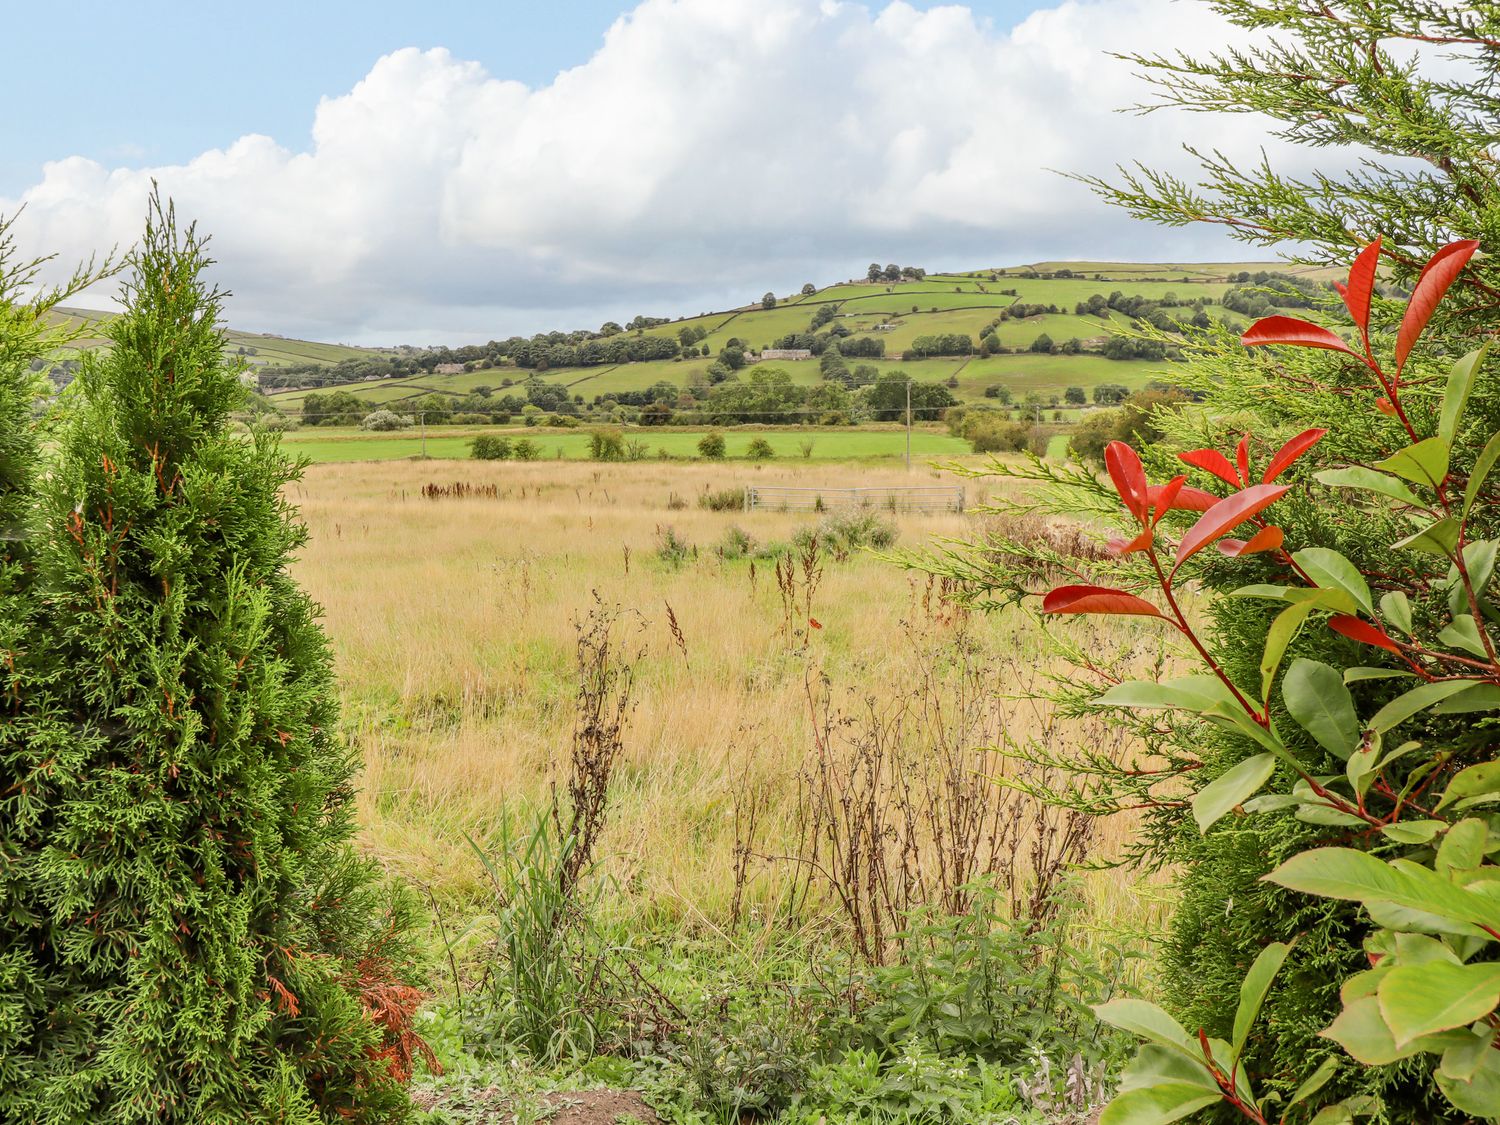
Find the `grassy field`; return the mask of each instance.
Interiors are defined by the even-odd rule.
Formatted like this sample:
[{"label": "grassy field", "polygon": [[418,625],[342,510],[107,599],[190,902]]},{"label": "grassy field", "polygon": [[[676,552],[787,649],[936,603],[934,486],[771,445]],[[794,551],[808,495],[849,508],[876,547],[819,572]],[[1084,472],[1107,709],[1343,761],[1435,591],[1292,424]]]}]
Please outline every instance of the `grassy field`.
[{"label": "grassy field", "polygon": [[[811,606],[820,624],[808,653],[789,655],[778,631],[782,608],[769,563],[721,559],[713,551],[733,525],[761,545],[784,541],[817,516],[703,510],[697,496],[750,483],[837,487],[960,483],[933,469],[880,469],[858,464],[734,465],[464,464],[462,480],[498,486],[494,498],[430,500],[421,495],[423,484],[452,484],[455,468],[402,463],[316,466],[293,492],[312,533],[295,575],[322,606],[335,649],[348,721],[366,758],[360,810],[364,845],[387,866],[457,901],[478,893],[483,874],[463,836],[491,837],[507,812],[543,800],[555,762],[570,740],[574,622],[599,600],[634,612],[644,650],[609,849],[611,870],[639,892],[616,906],[649,917],[721,917],[732,892],[733,790],[745,782],[771,793],[766,852],[785,850],[797,774],[812,737],[804,672],[810,659],[842,694],[899,690],[961,623],[974,642],[1011,670],[1006,695],[1033,683],[1048,665],[1026,616],[960,619],[934,599],[934,588],[872,555],[858,553],[828,567]],[[916,547],[935,536],[971,537],[981,525],[974,516],[894,516],[902,546]],[[1140,923],[1144,907],[1117,874],[1101,874],[1090,883],[1100,911]],[[665,527],[690,546],[689,558],[674,564],[657,556]],[[984,504],[1000,485],[968,482],[968,502]],[[768,864],[757,893],[773,896],[777,884]],[[1022,707],[1009,720],[1024,727],[1038,718]],[[1123,822],[1109,829],[1112,849],[1130,830]],[[684,639],[679,647],[667,623],[668,606]]]},{"label": "grassy field", "polygon": [[[810,797],[822,785],[855,801],[879,747],[877,817],[900,817],[901,791],[996,833],[961,846],[997,891],[1003,919],[1045,878],[1067,888],[1060,932],[1092,977],[1057,964],[1066,991],[1136,983],[1172,898],[1163,878],[1102,865],[1124,853],[1137,829],[1131,813],[1105,821],[1075,821],[991,780],[1018,769],[987,748],[1011,742],[1132,756],[1129,740],[1098,721],[1061,718],[1043,698],[1050,675],[1066,671],[1025,611],[978,615],[960,608],[943,582],[905,570],[875,551],[826,547],[801,557],[789,543],[838,525],[835,515],[709,509],[698,500],[756,484],[826,489],[961,484],[972,508],[1010,493],[1007,481],[958,479],[941,470],[818,460],[751,464],[382,463],[314,465],[290,491],[311,533],[294,575],[320,605],[336,661],[345,733],[363,759],[356,809],[361,851],[421,891],[431,910],[436,992],[417,1024],[450,1073],[417,1083],[423,1125],[547,1121],[549,1105],[588,1106],[599,1084],[645,1092],[652,1110],[575,1119],[702,1125],[767,1119],[798,1125],[920,1121],[931,1090],[946,1090],[953,1122],[1060,1125],[1065,1119],[1017,1099],[1018,1078],[1038,1075],[1033,1058],[988,1070],[962,1042],[913,1061],[908,1048],[872,1054],[857,1044],[887,1003],[904,1005],[918,1037],[944,1020],[904,984],[917,966],[927,987],[952,990],[943,1010],[983,1027],[995,995],[1021,1003],[1038,1049],[1073,1051],[1068,1009],[1038,1008],[1036,953],[1004,953],[1004,924],[952,918],[943,926],[976,927],[986,942],[953,964],[909,948],[887,969],[859,955],[842,900],[808,864]],[[526,834],[576,776],[568,762],[599,721],[585,703],[588,683],[629,684],[601,831],[567,941],[593,942],[598,971],[626,973],[588,1002],[675,1012],[665,1045],[648,1052],[600,1043],[582,1055],[524,1044],[529,1011],[545,1038],[579,1028],[576,952],[517,920],[552,868],[516,868]],[[1156,644],[1129,624],[1086,618],[1062,626],[1070,641],[1118,670],[1151,663]],[[986,535],[991,516],[877,514],[899,549]],[[904,855],[937,869],[943,837],[925,831],[880,845],[892,879]],[[902,1112],[876,1117],[848,1094],[879,1079]],[[1119,1064],[1114,1038],[1079,1040],[1093,1074]],[[612,678],[597,680],[586,655],[607,637]],[[539,964],[563,970],[550,985],[515,973]],[[1074,871],[1047,859],[1065,835],[1069,844]],[[515,960],[540,935],[542,962]],[[941,833],[969,831],[944,818]]]},{"label": "grassy field", "polygon": [[[848,460],[889,459],[905,455],[906,432],[896,425],[883,428],[822,428],[730,429],[718,431],[725,435],[727,458],[743,458],[750,442],[760,437],[769,442],[778,460]],[[317,463],[408,459],[421,456],[424,442],[417,432],[371,433],[356,429],[307,427],[284,436],[287,450]],[[587,430],[544,427],[431,427],[426,438],[426,455],[436,459],[468,459],[471,439],[482,433],[503,434],[513,440],[527,438],[538,447],[540,459],[552,461],[588,459],[590,438]],[[646,441],[650,456],[657,458],[662,450],[673,458],[698,458],[697,444],[708,431],[637,428],[627,431],[628,438]],[[968,443],[934,426],[915,428],[910,444],[915,458],[946,458],[968,453]]]}]

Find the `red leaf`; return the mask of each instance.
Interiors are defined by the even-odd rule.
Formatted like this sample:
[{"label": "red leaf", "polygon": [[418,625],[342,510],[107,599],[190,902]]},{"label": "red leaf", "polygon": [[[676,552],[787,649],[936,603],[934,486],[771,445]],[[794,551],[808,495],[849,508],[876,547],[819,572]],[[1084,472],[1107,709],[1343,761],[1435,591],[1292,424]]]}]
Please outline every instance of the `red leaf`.
[{"label": "red leaf", "polygon": [[1128,542],[1122,538],[1113,538],[1107,541],[1107,546],[1112,554],[1116,556],[1121,556],[1147,549],[1153,542],[1154,536],[1152,528],[1148,528]]},{"label": "red leaf", "polygon": [[1382,396],[1375,399],[1375,406],[1380,412],[1389,416],[1396,416],[1396,410],[1389,398]]},{"label": "red leaf", "polygon": [[1356,617],[1345,615],[1334,615],[1329,620],[1329,625],[1337,633],[1362,643],[1385,649],[1397,655],[1401,655],[1401,650],[1398,644],[1384,632],[1378,628]]},{"label": "red leaf", "polygon": [[1236,449],[1236,459],[1241,486],[1249,485],[1249,434],[1243,436]]},{"label": "red leaf", "polygon": [[1478,240],[1467,240],[1448,244],[1437,252],[1425,266],[1410,299],[1398,333],[1395,354],[1397,376],[1401,372],[1412,348],[1423,332],[1435,310],[1450,286],[1479,247]]},{"label": "red leaf", "polygon": [[1260,484],[1248,488],[1230,497],[1224,499],[1204,513],[1183,538],[1178,547],[1176,566],[1180,567],[1185,561],[1204,547],[1273,503],[1289,490],[1289,486]]},{"label": "red leaf", "polygon": [[1177,510],[1197,511],[1201,512],[1206,511],[1220,501],[1221,497],[1203,490],[1186,485],[1179,494],[1173,506]]},{"label": "red leaf", "polygon": [[1284,541],[1284,533],[1280,527],[1272,525],[1261,529],[1250,540],[1226,539],[1219,541],[1218,548],[1222,554],[1232,557],[1238,557],[1281,548]]},{"label": "red leaf", "polygon": [[1369,324],[1372,294],[1377,271],[1382,241],[1378,236],[1375,241],[1366,246],[1356,258],[1351,268],[1347,287],[1339,285],[1339,290],[1354,321],[1363,335],[1367,336]]},{"label": "red leaf", "polygon": [[1136,518],[1144,522],[1147,514],[1147,485],[1143,467],[1137,454],[1127,443],[1113,440],[1107,447],[1105,453],[1106,466],[1114,486],[1126,507]]},{"label": "red leaf", "polygon": [[1043,602],[1043,612],[1050,614],[1106,614],[1163,617],[1160,611],[1148,601],[1127,592],[1105,587],[1082,585],[1058,587],[1046,595]]},{"label": "red leaf", "polygon": [[1256,346],[1281,344],[1339,351],[1363,360],[1343,339],[1329,329],[1295,318],[1277,315],[1260,319],[1242,335],[1242,343],[1246,346]]},{"label": "red leaf", "polygon": [[1240,487],[1243,482],[1238,479],[1233,466],[1223,454],[1214,449],[1200,449],[1179,454],[1179,460],[1189,465],[1206,471],[1234,487]]},{"label": "red leaf", "polygon": [[1314,428],[1305,431],[1285,443],[1273,458],[1263,477],[1263,483],[1269,483],[1273,481],[1325,435],[1327,430]]},{"label": "red leaf", "polygon": [[1148,504],[1155,512],[1155,517],[1152,521],[1153,526],[1160,521],[1163,516],[1174,507],[1177,498],[1185,483],[1185,476],[1180,475],[1173,478],[1164,485],[1147,487]]},{"label": "red leaf", "polygon": [[1157,513],[1157,521],[1169,510],[1190,511],[1205,511],[1221,500],[1219,496],[1184,484],[1168,497],[1164,491],[1170,487],[1170,483],[1164,486],[1153,486],[1148,489],[1148,500]]}]

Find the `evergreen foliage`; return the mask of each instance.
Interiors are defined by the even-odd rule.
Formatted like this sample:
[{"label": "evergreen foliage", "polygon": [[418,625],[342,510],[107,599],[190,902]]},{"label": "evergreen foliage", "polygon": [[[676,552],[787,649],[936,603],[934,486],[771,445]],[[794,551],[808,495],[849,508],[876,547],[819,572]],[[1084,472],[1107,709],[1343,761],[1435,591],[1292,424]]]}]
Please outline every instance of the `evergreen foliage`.
[{"label": "evergreen foliage", "polygon": [[[228,418],[245,395],[217,324],[223,295],[206,283],[203,241],[155,199],[103,352],[89,355],[36,508],[33,581],[21,636],[0,636],[0,648],[22,654],[27,673],[8,684],[4,750],[5,946],[0,957],[0,1119],[45,1123],[401,1121],[409,1111],[399,1080],[410,1071],[410,1017],[421,994],[412,985],[409,906],[350,851],[353,760],[340,743],[329,652],[311,604],[286,569],[304,534],[282,492],[299,474],[271,434],[235,435]],[[0,405],[15,418],[13,364],[0,365]],[[18,450],[23,472],[7,471],[23,491],[29,449]]]},{"label": "evergreen foliage", "polygon": [[[1212,6],[1246,29],[1275,31],[1278,45],[1238,47],[1207,59],[1138,58],[1159,83],[1163,103],[1199,110],[1262,112],[1281,123],[1280,135],[1302,144],[1363,146],[1370,158],[1358,170],[1294,179],[1264,164],[1241,168],[1206,153],[1198,185],[1147,169],[1125,172],[1120,187],[1094,180],[1102,194],[1142,217],[1166,224],[1213,221],[1255,246],[1290,246],[1297,262],[1346,265],[1376,235],[1385,235],[1371,319],[1374,353],[1388,357],[1404,300],[1430,256],[1454,238],[1477,238],[1490,253],[1469,261],[1406,366],[1408,428],[1378,405],[1369,367],[1328,349],[1255,354],[1223,328],[1172,341],[1190,358],[1177,380],[1204,404],[1201,412],[1155,411],[1159,443],[1141,451],[1149,481],[1164,482],[1184,469],[1177,454],[1203,447],[1233,451],[1243,437],[1258,467],[1286,440],[1314,426],[1328,432],[1278,483],[1293,485],[1274,510],[1288,548],[1336,550],[1367,576],[1375,592],[1410,591],[1414,636],[1431,637],[1448,624],[1448,559],[1391,547],[1414,530],[1404,515],[1315,482],[1318,471],[1371,465],[1435,431],[1448,369],[1492,325],[1500,287],[1500,182],[1491,155],[1500,127],[1500,24],[1490,7],[1421,2],[1297,4],[1251,0],[1216,0]],[[1382,1123],[1469,1121],[1443,1094],[1430,1059],[1385,1057],[1362,1066],[1322,1034],[1342,1011],[1339,985],[1370,965],[1371,920],[1358,906],[1263,881],[1282,862],[1329,841],[1370,848],[1369,827],[1287,805],[1226,817],[1203,832],[1180,795],[1201,792],[1264,750],[1252,736],[1181,714],[1118,715],[1144,738],[1161,773],[1123,776],[1078,748],[1070,765],[1091,769],[1096,780],[1057,797],[1097,808],[1149,805],[1140,858],[1178,871],[1181,896],[1162,964],[1165,1005],[1185,1028],[1229,1041],[1246,972],[1270,949],[1278,963],[1239,1065],[1282,1104],[1326,1061],[1325,1084],[1287,1118],[1351,1097]],[[1256,583],[1307,585],[1276,551],[1239,558],[1208,551],[1194,555],[1177,577],[1207,593],[1199,635],[1229,680],[1260,685],[1262,653],[1284,604],[1225,594]],[[984,605],[1033,593],[1040,568],[1077,565],[1028,545],[988,542],[986,552],[952,551],[925,563],[966,580]],[[1476,715],[1424,716],[1414,734],[1435,777],[1494,756]],[[1336,668],[1398,664],[1328,627],[1325,612],[1294,632],[1282,666],[1309,659]],[[1462,482],[1500,421],[1500,383],[1481,373],[1452,444],[1452,473]],[[1037,464],[1021,473],[1050,484],[1053,503],[1092,519],[1120,507],[1114,492],[1094,475]],[[1313,774],[1341,774],[1346,766],[1303,734],[1274,679],[1266,716]],[[1089,566],[1089,580],[1111,587],[1150,588],[1155,581],[1134,555]],[[1364,719],[1412,684],[1385,678],[1350,683],[1357,714]],[[1469,518],[1468,541],[1491,541],[1500,533],[1500,513],[1485,490]],[[1217,1120],[1258,1120],[1209,1091],[1203,1112]],[[1331,292],[1311,314],[1349,334],[1349,318]],[[1160,533],[1182,536],[1197,514],[1167,514]],[[1223,495],[1222,482],[1193,469],[1188,484]],[[1289,794],[1297,775],[1277,766],[1275,792]],[[1068,693],[1083,708],[1104,685]],[[1097,651],[1080,663],[1103,667]],[[1433,66],[1439,52],[1459,57]]]}]

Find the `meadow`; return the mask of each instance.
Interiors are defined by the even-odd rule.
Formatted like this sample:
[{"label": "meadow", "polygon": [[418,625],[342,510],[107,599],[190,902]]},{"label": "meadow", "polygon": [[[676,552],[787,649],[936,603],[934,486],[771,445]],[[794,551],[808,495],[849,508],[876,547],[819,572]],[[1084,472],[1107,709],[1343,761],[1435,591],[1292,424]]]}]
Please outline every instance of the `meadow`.
[{"label": "meadow", "polygon": [[[1017,911],[1038,882],[1069,886],[1068,942],[1109,961],[1119,984],[1139,977],[1139,962],[1118,960],[1125,946],[1143,950],[1168,904],[1164,888],[1124,870],[1066,871],[1045,857],[1061,836],[1082,831],[1089,863],[1122,855],[1134,836],[1130,818],[1085,823],[1047,812],[990,780],[1012,769],[993,746],[1089,742],[1131,752],[1115,731],[1059,716],[1042,700],[1049,675],[1065,670],[1025,611],[977,614],[961,608],[943,582],[896,565],[890,552],[985,535],[995,517],[978,514],[873,514],[896,538],[878,548],[837,544],[837,514],[713,510],[702,502],[752,484],[827,487],[962,484],[971,509],[1011,494],[1003,481],[961,480],[939,466],[801,459],[768,463],[407,462],[313,465],[291,494],[311,533],[294,574],[321,606],[336,659],[346,733],[364,760],[357,807],[362,849],[429,897],[434,957],[451,959],[423,1021],[451,1074],[418,1087],[439,1121],[494,1121],[460,1112],[478,1082],[511,1112],[539,1091],[608,1082],[645,1089],[665,1121],[737,1121],[671,1064],[535,1059],[499,1078],[454,1021],[480,1007],[505,925],[487,855],[515,857],[525,830],[568,785],[570,749],[578,744],[583,642],[604,620],[629,671],[630,691],[589,900],[594,923],[629,947],[633,964],[684,1008],[728,992],[756,998],[755,1033],[716,1019],[702,1034],[759,1058],[780,1056],[757,1038],[785,1016],[786,988],[811,989],[853,940],[837,892],[807,871],[808,797],[815,783],[854,786],[872,745],[910,750],[909,769],[949,762],[968,810],[988,810],[1004,840],[964,842]],[[1086,622],[1065,630],[1072,642],[1131,663],[1152,658],[1132,629]],[[828,536],[809,585],[793,545],[813,531]],[[926,832],[906,842],[934,863],[941,843]],[[880,804],[893,819],[901,799],[884,788]]]}]

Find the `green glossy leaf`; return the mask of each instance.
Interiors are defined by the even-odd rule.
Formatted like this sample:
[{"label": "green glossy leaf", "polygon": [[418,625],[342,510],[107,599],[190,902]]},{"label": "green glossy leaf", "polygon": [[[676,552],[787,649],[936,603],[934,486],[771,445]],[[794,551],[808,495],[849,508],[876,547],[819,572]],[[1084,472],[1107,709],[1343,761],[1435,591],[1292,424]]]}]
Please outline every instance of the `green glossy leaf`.
[{"label": "green glossy leaf", "polygon": [[1412,845],[1429,843],[1447,826],[1445,821],[1426,819],[1425,820],[1405,821],[1383,826],[1381,830],[1383,835],[1395,842]]},{"label": "green glossy leaf", "polygon": [[1397,966],[1382,980],[1377,994],[1382,1018],[1397,1047],[1403,1047],[1415,1040],[1433,1033],[1466,1026],[1493,1011],[1500,1002],[1500,963],[1464,965],[1434,959],[1422,964]]},{"label": "green glossy leaf", "polygon": [[1191,1057],[1201,1057],[1201,1049],[1176,1020],[1157,1005],[1139,999],[1123,998],[1096,1005],[1093,1010],[1098,1018],[1108,1024],[1162,1046],[1185,1052]]},{"label": "green glossy leaf", "polygon": [[1452,696],[1473,686],[1472,681],[1453,680],[1426,683],[1392,700],[1379,710],[1367,725],[1368,729],[1381,733],[1385,733],[1423,711]]},{"label": "green glossy leaf", "polygon": [[1350,595],[1358,606],[1369,616],[1374,616],[1374,607],[1367,582],[1356,566],[1339,552],[1323,548],[1308,548],[1292,553],[1293,559],[1313,583],[1320,588],[1341,590]]},{"label": "green glossy leaf", "polygon": [[1298,853],[1263,878],[1267,881],[1309,894],[1370,904],[1384,902],[1461,922],[1482,925],[1500,925],[1500,906],[1463,888],[1457,887],[1427,868],[1397,860],[1387,864],[1366,853],[1344,848],[1324,847]]},{"label": "green glossy leaf", "polygon": [[1360,742],[1360,729],[1352,698],[1338,670],[1326,664],[1306,659],[1298,659],[1293,662],[1282,682],[1283,701],[1291,717],[1311,735],[1322,747],[1341,759],[1348,759]]},{"label": "green glossy leaf", "polygon": [[1500,685],[1488,683],[1477,683],[1465,690],[1455,694],[1432,709],[1435,714],[1453,714],[1500,709]]},{"label": "green glossy leaf", "polygon": [[1343,677],[1345,684],[1373,680],[1415,677],[1413,672],[1400,669],[1389,668],[1355,667],[1346,670]]},{"label": "green glossy leaf", "polygon": [[1487,1052],[1493,1050],[1493,1033],[1487,1029],[1476,1033],[1471,1031],[1465,1040],[1446,1049],[1441,1058],[1440,1073],[1448,1078],[1463,1081],[1471,1080],[1484,1063]]},{"label": "green glossy leaf", "polygon": [[1451,445],[1478,373],[1489,351],[1490,344],[1486,343],[1482,348],[1469,353],[1457,361],[1451,368],[1444,395],[1437,435]]},{"label": "green glossy leaf", "polygon": [[1460,524],[1450,517],[1445,517],[1393,545],[1398,549],[1409,549],[1424,553],[1451,558],[1457,546],[1460,530]]},{"label": "green glossy leaf", "polygon": [[1452,1104],[1465,1113],[1487,1120],[1493,1120],[1500,1116],[1500,1052],[1491,1047],[1483,1054],[1472,1078],[1466,1082],[1452,1078],[1440,1071],[1436,1076],[1437,1086]]},{"label": "green glossy leaf", "polygon": [[1309,1125],[1353,1125],[1355,1119],[1350,1109],[1342,1104],[1335,1104],[1321,1108],[1315,1116],[1310,1120]]},{"label": "green glossy leaf", "polygon": [[1375,464],[1376,468],[1395,474],[1408,481],[1434,489],[1443,483],[1448,471],[1450,442],[1440,436],[1426,439],[1399,451],[1390,457]]},{"label": "green glossy leaf", "polygon": [[1238,1058],[1244,1046],[1273,980],[1292,948],[1290,943],[1275,942],[1267,946],[1257,957],[1241,984],[1240,997],[1234,1020],[1232,1044],[1233,1058]]},{"label": "green glossy leaf", "polygon": [[1260,667],[1262,688],[1261,693],[1262,705],[1269,700],[1277,671],[1288,647],[1308,617],[1318,608],[1315,602],[1307,601],[1289,606],[1276,616],[1268,630]]},{"label": "green glossy leaf", "polygon": [[1402,633],[1409,636],[1412,630],[1412,613],[1409,600],[1405,594],[1399,591],[1385,594],[1380,600],[1381,615],[1384,620]]},{"label": "green glossy leaf", "polygon": [[1323,1087],[1331,1078],[1338,1068],[1338,1059],[1331,1055],[1326,1057],[1316,1070],[1298,1086],[1287,1103],[1288,1107],[1296,1105],[1310,1097]]},{"label": "green glossy leaf", "polygon": [[1196,1058],[1187,1057],[1180,1050],[1147,1043],[1141,1046],[1136,1055],[1121,1071],[1118,1089],[1125,1091],[1159,1085],[1165,1082],[1178,1082],[1197,1085],[1216,1093],[1220,1090],[1200,1056]]},{"label": "green glossy leaf", "polygon": [[1222,1099],[1217,1091],[1209,1093],[1196,1084],[1172,1082],[1123,1092],[1112,1100],[1099,1117],[1099,1125],[1165,1125],[1182,1119]]},{"label": "green glossy leaf", "polygon": [[1437,806],[1440,810],[1460,800],[1485,795],[1500,794],[1500,761],[1488,761],[1467,768],[1456,774],[1450,782]]},{"label": "green glossy leaf", "polygon": [[1145,709],[1177,709],[1199,712],[1205,711],[1217,704],[1234,699],[1220,680],[1211,675],[1198,675],[1157,682],[1149,681],[1128,681],[1114,686],[1093,701],[1093,705]]},{"label": "green glossy leaf", "polygon": [[1500,433],[1496,433],[1487,443],[1479,456],[1471,473],[1466,487],[1462,509],[1462,516],[1466,519],[1478,496],[1479,492],[1492,469],[1500,458]]},{"label": "green glossy leaf", "polygon": [[[1493,540],[1480,540],[1467,543],[1463,550],[1464,564],[1472,587],[1479,598],[1483,599],[1495,571],[1497,558],[1500,554],[1500,542]],[[1455,618],[1472,614],[1472,608],[1456,563],[1451,566],[1447,577],[1449,612]]]},{"label": "green glossy leaf", "polygon": [[1368,996],[1348,1004],[1322,1035],[1338,1043],[1354,1058],[1367,1065],[1385,1065],[1417,1053],[1415,1046],[1398,1047],[1390,1030],[1384,1022],[1377,996]]},{"label": "green glossy leaf", "polygon": [[1481,658],[1487,658],[1487,651],[1475,620],[1471,617],[1464,616],[1456,618],[1438,634],[1437,639],[1445,645]]},{"label": "green glossy leaf", "polygon": [[1347,468],[1326,470],[1313,474],[1316,480],[1331,487],[1356,489],[1377,493],[1416,507],[1425,507],[1421,500],[1399,479],[1391,475],[1368,468],[1355,466]]},{"label": "green glossy leaf", "polygon": [[1471,817],[1454,824],[1445,834],[1438,849],[1434,866],[1442,875],[1455,871],[1468,871],[1479,867],[1483,860],[1488,839],[1488,828],[1484,821]]},{"label": "green glossy leaf", "polygon": [[1191,799],[1191,808],[1200,831],[1206,832],[1210,826],[1259,790],[1274,771],[1277,760],[1271,753],[1263,753],[1241,762],[1207,785]]}]

